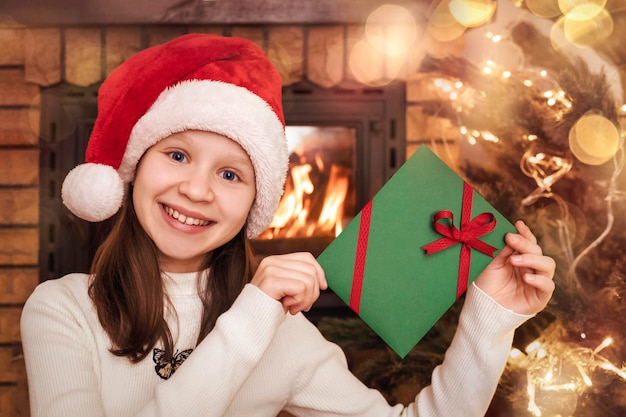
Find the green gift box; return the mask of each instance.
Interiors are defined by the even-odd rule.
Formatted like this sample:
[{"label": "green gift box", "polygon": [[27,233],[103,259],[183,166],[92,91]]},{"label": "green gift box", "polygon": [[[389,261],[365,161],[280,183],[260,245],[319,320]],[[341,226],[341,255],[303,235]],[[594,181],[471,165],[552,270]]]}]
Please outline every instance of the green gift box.
[{"label": "green gift box", "polygon": [[487,265],[498,250],[505,246],[504,237],[507,232],[516,232],[514,226],[488,203],[453,171],[425,146],[421,146],[363,208],[338,237],[319,255],[318,260],[323,268],[330,288],[347,304],[401,357],[405,356],[464,292],[468,286]]}]

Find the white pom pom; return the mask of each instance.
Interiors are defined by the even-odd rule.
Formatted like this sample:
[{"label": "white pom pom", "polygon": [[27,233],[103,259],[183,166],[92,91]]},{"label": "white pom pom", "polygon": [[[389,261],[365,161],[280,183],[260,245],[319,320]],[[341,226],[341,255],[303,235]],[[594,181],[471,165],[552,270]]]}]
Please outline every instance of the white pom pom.
[{"label": "white pom pom", "polygon": [[124,194],[124,183],[115,169],[108,165],[86,163],[76,167],[69,172],[64,181],[61,192],[63,202],[70,211],[82,219],[92,222],[102,221],[114,215],[121,207]]}]

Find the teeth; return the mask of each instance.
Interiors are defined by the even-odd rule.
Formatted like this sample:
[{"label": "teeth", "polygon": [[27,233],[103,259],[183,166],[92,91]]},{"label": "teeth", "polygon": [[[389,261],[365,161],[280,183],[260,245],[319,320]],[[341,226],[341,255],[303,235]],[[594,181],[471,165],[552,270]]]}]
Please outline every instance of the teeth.
[{"label": "teeth", "polygon": [[190,217],[185,216],[185,215],[178,212],[178,211],[164,205],[165,210],[167,214],[176,219],[183,224],[190,225],[205,226],[211,222],[209,221],[197,219]]}]

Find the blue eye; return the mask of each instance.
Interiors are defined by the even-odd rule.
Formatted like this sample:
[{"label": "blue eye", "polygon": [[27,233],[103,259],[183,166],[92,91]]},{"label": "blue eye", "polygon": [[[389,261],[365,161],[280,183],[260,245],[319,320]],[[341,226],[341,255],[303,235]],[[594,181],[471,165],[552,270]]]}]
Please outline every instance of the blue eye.
[{"label": "blue eye", "polygon": [[222,172],[222,177],[227,180],[230,181],[234,181],[238,179],[238,176],[232,171],[228,171],[228,170]]},{"label": "blue eye", "polygon": [[185,159],[185,157],[183,153],[176,151],[175,151],[170,154],[172,160],[176,161],[177,162],[183,162]]}]

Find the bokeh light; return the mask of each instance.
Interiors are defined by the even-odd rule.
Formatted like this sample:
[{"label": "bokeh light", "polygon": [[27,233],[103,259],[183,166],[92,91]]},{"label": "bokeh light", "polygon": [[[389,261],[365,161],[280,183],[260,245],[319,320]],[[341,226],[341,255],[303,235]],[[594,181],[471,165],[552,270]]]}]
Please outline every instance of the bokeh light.
[{"label": "bokeh light", "polygon": [[467,27],[476,27],[487,23],[491,18],[495,12],[497,3],[495,0],[451,0],[449,4],[449,10],[453,17],[461,24]]},{"label": "bokeh light", "polygon": [[427,32],[429,36],[438,41],[443,42],[448,42],[460,38],[467,29],[454,20],[449,26],[442,25],[436,24],[429,22],[427,26]]},{"label": "bokeh light", "polygon": [[545,220],[536,226],[536,232],[541,234],[543,249],[548,253],[566,255],[569,251],[569,245],[564,245],[562,240],[563,236],[561,231],[567,230],[567,236],[571,245],[575,246],[581,244],[586,236],[588,231],[588,221],[582,209],[574,204],[562,201],[549,203],[536,208],[538,216]]},{"label": "bokeh light", "polygon": [[342,42],[337,42],[329,48],[327,53],[326,70],[327,75],[329,79],[334,85],[338,85],[344,77],[343,71],[344,65],[343,67],[344,46]]},{"label": "bokeh light", "polygon": [[570,149],[576,158],[582,162],[589,165],[600,165],[610,160],[616,153],[620,146],[620,136],[617,128],[610,120],[599,114],[591,113],[583,116],[578,120],[570,130],[569,135],[569,143]]},{"label": "bokeh light", "polygon": [[295,53],[285,48],[278,42],[270,42],[268,47],[267,54],[280,73],[284,83],[289,84],[297,81],[301,75],[299,69],[303,61],[302,54]]},{"label": "bokeh light", "polygon": [[359,39],[354,45],[349,52],[348,61],[349,68],[353,75],[360,83],[371,86],[376,85],[381,82],[383,75],[382,63],[384,58],[382,54],[376,49],[365,39]]},{"label": "bokeh light", "polygon": [[551,46],[558,52],[565,52],[568,48],[570,44],[566,37],[564,33],[564,27],[565,17],[561,16],[551,27],[550,34],[550,38]]},{"label": "bokeh light", "polygon": [[443,0],[435,6],[433,10],[428,13],[428,22],[426,30],[428,35],[434,39],[441,42],[448,42],[456,39],[463,35],[467,28],[459,23],[450,12],[449,5],[451,0]]},{"label": "bokeh light", "polygon": [[545,18],[551,18],[559,16],[561,13],[558,0],[526,0],[525,4],[529,11],[538,17]]},{"label": "bokeh light", "polygon": [[606,0],[558,0],[558,4],[561,11],[568,19],[584,21],[592,18],[602,11],[606,5]]},{"label": "bokeh light", "polygon": [[404,54],[412,47],[417,37],[417,24],[414,18],[409,11],[400,6],[387,4],[381,6],[375,10],[368,16],[365,26],[365,34],[368,40],[374,48],[383,53],[390,56],[396,56]]},{"label": "bokeh light", "polygon": [[564,33],[567,40],[572,43],[580,47],[592,46],[605,40],[612,34],[614,27],[613,17],[606,10],[601,9],[598,13],[585,20],[574,18],[570,15],[566,15],[563,24]]}]

